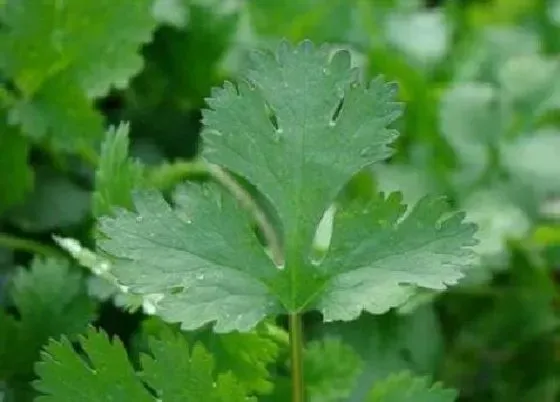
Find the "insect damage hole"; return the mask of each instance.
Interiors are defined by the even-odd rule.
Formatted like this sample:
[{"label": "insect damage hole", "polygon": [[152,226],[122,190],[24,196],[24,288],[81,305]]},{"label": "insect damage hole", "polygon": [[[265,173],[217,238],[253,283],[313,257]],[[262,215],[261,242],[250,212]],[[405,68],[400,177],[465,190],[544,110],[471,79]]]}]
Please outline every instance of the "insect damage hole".
[{"label": "insect damage hole", "polygon": [[329,126],[334,127],[341,113],[344,103],[344,98],[341,98],[338,102],[336,106],[331,114],[331,118],[329,122]]}]

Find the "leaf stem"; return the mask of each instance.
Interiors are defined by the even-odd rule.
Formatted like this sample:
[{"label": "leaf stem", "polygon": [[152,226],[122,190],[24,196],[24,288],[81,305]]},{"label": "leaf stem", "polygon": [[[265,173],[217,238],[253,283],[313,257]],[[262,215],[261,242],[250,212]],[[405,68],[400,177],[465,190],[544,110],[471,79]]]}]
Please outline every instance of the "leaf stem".
[{"label": "leaf stem", "polygon": [[10,249],[19,250],[42,255],[46,257],[61,258],[65,258],[64,254],[56,248],[49,246],[33,240],[18,237],[5,233],[0,233],[0,247],[5,247]]},{"label": "leaf stem", "polygon": [[148,173],[148,182],[153,186],[161,190],[167,190],[173,188],[178,182],[195,178],[208,176],[208,168],[206,164],[196,160],[192,161],[185,161],[181,160],[174,162],[161,164],[151,169]]},{"label": "leaf stem", "polygon": [[283,253],[278,236],[275,229],[262,209],[258,205],[251,195],[225,170],[218,166],[213,164],[208,164],[208,172],[212,177],[229,191],[241,203],[243,207],[249,210],[261,230],[271,252],[274,263],[278,266],[284,266],[284,258]]},{"label": "leaf stem", "polygon": [[289,331],[290,339],[291,361],[292,393],[292,402],[304,402],[304,391],[303,368],[303,343],[302,318],[299,313],[294,313],[289,315]]}]

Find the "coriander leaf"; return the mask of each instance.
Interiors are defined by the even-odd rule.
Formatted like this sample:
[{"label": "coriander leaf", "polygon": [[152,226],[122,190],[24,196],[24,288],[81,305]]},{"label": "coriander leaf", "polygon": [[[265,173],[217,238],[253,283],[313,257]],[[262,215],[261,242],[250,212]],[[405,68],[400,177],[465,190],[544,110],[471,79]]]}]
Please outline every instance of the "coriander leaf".
[{"label": "coriander leaf", "polygon": [[560,69],[560,63],[553,59],[546,58],[541,55],[536,54],[534,55],[525,55],[511,58],[503,65],[499,71],[499,84],[505,95],[520,107],[522,113],[537,117],[551,109],[560,107],[560,86],[557,85],[554,79]]},{"label": "coriander leaf", "polygon": [[390,193],[398,191],[402,192],[403,196],[403,200],[408,206],[416,203],[424,196],[431,193],[437,193],[438,189],[436,181],[424,170],[409,164],[394,164],[379,164],[374,167],[374,172],[377,184],[377,188],[384,193]]},{"label": "coriander leaf", "polygon": [[397,132],[385,128],[401,114],[401,106],[394,101],[396,87],[379,79],[373,80],[367,88],[356,81],[356,71],[350,68],[350,57],[347,51],[336,52],[331,58],[327,46],[316,50],[311,42],[305,41],[295,49],[283,41],[276,54],[261,52],[252,54],[252,67],[247,73],[247,81],[240,82],[237,87],[227,82],[222,89],[216,90],[208,101],[210,108],[204,111],[204,155],[208,160],[241,175],[258,188],[273,204],[283,222],[287,259],[300,248],[308,246],[321,216],[348,180],[366,166],[390,156],[389,144],[396,138]]},{"label": "coriander leaf", "polygon": [[396,372],[407,370],[423,374],[433,373],[437,368],[443,352],[443,340],[439,323],[434,309],[430,306],[424,305],[412,313],[403,315],[392,312],[382,315],[362,314],[358,319],[351,322],[337,322],[327,324],[320,329],[322,337],[336,337],[353,349],[363,362],[361,372],[354,384],[353,390],[347,402],[362,402],[371,389],[371,385],[386,378]]},{"label": "coriander leaf", "polygon": [[110,0],[94,1],[90,0],[59,2],[52,0],[38,2],[34,0],[8,0],[2,14],[6,28],[0,37],[0,48],[2,52],[0,62],[8,74],[14,78],[18,86],[27,94],[33,93],[52,75],[61,71],[74,78],[76,83],[91,97],[105,95],[112,84],[124,89],[129,78],[137,73],[142,67],[142,60],[138,52],[141,45],[149,41],[156,24],[151,12],[152,0],[128,0],[116,2]]},{"label": "coriander leaf", "polygon": [[191,351],[181,334],[167,336],[151,342],[152,357],[144,356],[142,362],[146,382],[154,389],[160,398],[166,396],[172,401],[203,400],[211,402],[228,401],[243,401],[254,400],[246,398],[243,388],[231,373],[219,375],[215,384],[212,374],[214,370],[214,361],[211,355],[200,345],[195,345]]},{"label": "coriander leaf", "polygon": [[[449,49],[451,34],[450,24],[446,19],[446,14],[440,10],[418,10],[414,12],[407,11],[405,12],[393,12],[388,15],[386,25],[386,34],[388,42],[407,56],[414,63],[423,67],[432,67],[444,57]],[[413,36],[415,40],[410,40]]]},{"label": "coriander leaf", "polygon": [[[234,6],[227,10],[219,10],[225,6],[222,0],[214,4],[203,4],[207,2],[181,0],[184,14],[188,17],[187,26],[182,29],[164,27],[158,30],[152,43],[142,49],[147,61],[146,68],[135,78],[132,90],[135,92],[136,113],[142,114],[144,121],[146,112],[154,115],[153,130],[159,133],[168,126],[175,131],[175,125],[167,122],[162,125],[162,113],[174,117],[176,112],[182,115],[183,108],[199,108],[204,106],[204,99],[208,94],[212,86],[220,82],[220,76],[224,73],[222,64],[227,53],[230,49],[237,30],[240,11]],[[174,19],[180,19],[181,12],[177,11],[172,14]],[[196,55],[196,62],[193,62],[192,55]]]},{"label": "coriander leaf", "polygon": [[79,273],[71,272],[67,262],[59,260],[45,260],[35,259],[29,271],[22,268],[14,275],[12,282],[12,298],[19,317],[18,321],[0,312],[0,372],[0,377],[9,378],[19,376],[27,376],[31,374],[32,365],[39,356],[39,350],[48,339],[64,333],[68,336],[72,336],[84,330],[89,322],[94,318],[94,305],[86,294],[83,279]]},{"label": "coriander leaf", "polygon": [[39,168],[36,172],[36,181],[35,188],[26,201],[13,210],[9,217],[12,223],[27,231],[34,232],[48,231],[57,228],[70,226],[78,223],[88,215],[90,202],[90,193],[67,178],[48,168]]},{"label": "coriander leaf", "polygon": [[0,148],[2,151],[0,155],[0,188],[5,190],[0,192],[0,213],[24,200],[25,195],[33,187],[34,176],[32,168],[28,163],[28,159],[30,148],[28,141],[16,130],[12,127],[8,126],[3,118],[0,120]]},{"label": "coriander leaf", "polygon": [[[507,240],[512,239],[520,239],[528,233],[531,227],[531,222],[526,212],[518,205],[514,203],[508,195],[495,189],[489,190],[482,189],[471,194],[461,202],[461,206],[467,213],[468,220],[476,223],[479,229],[476,236],[480,241],[475,248],[476,252],[481,256],[492,258],[492,261],[498,262],[499,258],[507,251]],[[517,159],[517,163],[523,163],[523,159]]]},{"label": "coriander leaf", "polygon": [[301,40],[310,36],[316,40],[339,43],[344,41],[353,24],[353,16],[354,6],[345,0],[335,0],[327,3],[314,0],[301,0],[297,1],[285,0],[248,2],[247,6],[255,31],[265,37],[275,37],[279,38],[286,37],[292,40]]},{"label": "coriander leaf", "polygon": [[313,341],[308,344],[304,353],[304,365],[306,368],[306,386],[310,397],[310,401],[316,401],[325,402],[346,400],[350,393],[362,366],[362,362],[359,356],[348,346],[343,343],[338,339],[332,338],[326,338],[320,341]]},{"label": "coriander leaf", "polygon": [[111,87],[124,88],[128,80],[142,68],[142,59],[138,53],[141,45],[149,41],[156,23],[151,13],[151,0],[129,0],[114,2],[109,0],[59,1],[8,0],[3,7],[2,20],[3,29],[0,35],[0,66],[15,83],[21,96],[10,111],[10,121],[22,125],[22,131],[30,137],[39,140],[48,135],[55,146],[69,151],[92,145],[102,134],[102,118],[93,108],[91,98],[105,95]]},{"label": "coriander leaf", "polygon": [[186,3],[184,0],[155,0],[152,7],[152,11],[155,19],[159,22],[178,28],[184,28],[187,24],[190,17]]},{"label": "coriander leaf", "polygon": [[272,340],[257,332],[242,333],[236,332],[225,334],[211,335],[208,346],[209,350],[215,358],[216,363],[216,367],[219,372],[225,372],[230,371],[235,374],[241,386],[248,392],[257,392],[261,394],[268,394],[272,390],[274,385],[271,380],[268,368],[268,364],[273,364],[276,360],[278,353],[278,345]]},{"label": "coriander leaf", "polygon": [[40,378],[35,384],[36,389],[44,395],[37,397],[35,401],[42,402],[55,401],[59,402],[80,400],[85,402],[110,400],[147,402],[156,400],[137,378],[136,374],[129,362],[126,351],[121,342],[117,338],[111,343],[106,334],[102,332],[95,332],[91,327],[86,336],[80,336],[80,343],[88,363],[73,349],[72,344],[65,336],[59,341],[51,340],[42,353],[42,359],[36,366],[36,373]]},{"label": "coriander leaf", "polygon": [[461,168],[471,173],[475,179],[489,163],[490,154],[489,147],[496,143],[503,130],[503,124],[500,120],[500,114],[497,90],[491,85],[483,83],[472,82],[458,84],[447,90],[442,99],[440,111],[440,128],[443,135],[453,148]]},{"label": "coriander leaf", "polygon": [[58,149],[74,151],[88,149],[103,135],[103,123],[102,118],[87,98],[82,89],[66,74],[58,74],[47,81],[31,96],[18,99],[10,111],[8,116],[10,124],[19,124],[23,134],[35,141],[41,141],[46,138],[52,145]]},{"label": "coriander leaf", "polygon": [[112,273],[135,294],[160,293],[166,296],[157,304],[157,313],[168,322],[182,322],[183,329],[194,329],[216,319],[216,331],[248,330],[268,315],[280,312],[280,305],[270,294],[266,285],[277,272],[254,235],[245,214],[231,197],[222,195],[216,187],[204,187],[191,183],[187,188],[189,204],[183,207],[186,212],[178,212],[172,209],[158,192],[147,190],[135,193],[134,202],[137,213],[118,209],[115,218],[101,218],[100,231],[110,239],[100,239],[98,244],[102,250],[119,259],[114,262]]},{"label": "coriander leaf", "polygon": [[[250,332],[244,333],[234,332],[226,334],[215,334],[211,329],[188,332],[179,331],[177,327],[173,327],[177,334],[183,335],[189,344],[199,343],[205,347],[215,359],[215,372],[220,373],[234,373],[239,384],[247,393],[270,394],[273,388],[277,390],[270,378],[269,365],[273,365],[276,361],[279,353],[279,346],[276,340],[269,335],[269,326],[266,331],[261,326]],[[146,349],[150,338],[160,338],[161,334],[169,331],[169,325],[157,317],[152,317],[144,321],[136,343],[141,351]]]},{"label": "coriander leaf", "polygon": [[102,145],[101,154],[95,178],[95,191],[93,195],[93,214],[97,216],[110,213],[112,207],[117,206],[128,208],[132,208],[132,200],[131,193],[134,188],[142,184],[143,176],[143,167],[139,162],[131,160],[128,155],[129,147],[129,140],[128,136],[129,128],[128,124],[121,124],[116,128],[112,127],[107,132],[105,140]]},{"label": "coriander leaf", "polygon": [[326,320],[351,320],[357,317],[363,309],[373,313],[382,313],[406,300],[410,295],[410,288],[402,285],[410,284],[439,291],[463,278],[462,270],[473,262],[473,253],[468,247],[477,244],[472,237],[476,226],[462,223],[464,213],[446,215],[449,208],[441,197],[424,196],[405,216],[406,210],[401,193],[393,193],[386,197],[382,195],[366,203],[358,202],[335,216],[333,235],[329,252],[320,268],[332,276],[332,280],[324,287],[316,306],[321,310]]},{"label": "coriander leaf", "polygon": [[427,380],[422,378],[415,378],[408,372],[392,375],[392,376],[374,386],[368,397],[367,402],[452,402],[456,400],[457,396],[456,391],[449,389],[444,389],[439,385],[435,385],[430,387]]},{"label": "coriander leaf", "polygon": [[60,402],[80,400],[86,402],[113,400],[125,402],[137,402],[165,400],[171,402],[204,400],[210,402],[239,402],[248,400],[243,393],[241,388],[231,374],[220,375],[215,382],[212,373],[214,369],[212,358],[202,346],[196,344],[191,350],[184,339],[179,335],[167,335],[158,340],[151,340],[151,355],[143,355],[141,359],[142,372],[135,372],[127,356],[125,348],[118,339],[111,342],[106,334],[92,329],[80,340],[87,362],[73,348],[68,339],[64,338],[60,341],[51,341],[43,353],[43,359],[36,367],[36,371],[40,378],[35,384],[37,389],[44,394],[35,400],[42,402],[56,401]]},{"label": "coriander leaf", "polygon": [[114,257],[114,275],[134,293],[162,295],[157,313],[167,321],[181,323],[183,329],[193,329],[214,321],[216,331],[248,330],[267,315],[320,309],[328,320],[352,319],[364,309],[378,314],[401,303],[410,295],[410,285],[442,290],[462,277],[461,270],[470,264],[474,225],[461,224],[462,214],[448,215],[443,201],[429,197],[422,200],[404,219],[405,208],[397,195],[378,197],[366,204],[342,209],[336,216],[332,244],[323,263],[314,261],[310,255],[317,226],[325,211],[353,175],[390,154],[389,145],[397,133],[386,128],[400,113],[400,106],[393,101],[395,87],[378,78],[366,86],[358,80],[346,52],[337,52],[331,57],[327,47],[317,49],[308,41],[296,47],[283,43],[276,55],[258,52],[247,75],[248,79],[237,87],[230,83],[214,94],[204,115],[206,145],[203,155],[211,162],[222,166],[247,179],[270,201],[281,221],[285,261],[284,267],[277,267],[264,252],[238,203],[213,185],[204,188],[189,186],[181,200],[188,205],[172,208],[157,191],[138,192],[134,199],[136,212],[118,211],[115,218],[103,218],[100,223],[100,249]]},{"label": "coriander leaf", "polygon": [[515,26],[515,27],[501,26],[482,29],[471,43],[468,50],[463,58],[456,63],[456,70],[454,74],[457,80],[462,82],[480,80],[493,82],[497,81],[498,71],[510,58],[525,55],[531,55],[539,52],[542,44],[542,41],[536,33],[524,27]]},{"label": "coriander leaf", "polygon": [[502,144],[502,155],[504,162],[510,173],[523,182],[530,185],[540,194],[554,193],[556,194],[560,193],[560,186],[557,181],[560,176],[560,161],[558,155],[560,155],[560,133],[556,128],[543,128],[530,135],[520,137],[511,142]]}]

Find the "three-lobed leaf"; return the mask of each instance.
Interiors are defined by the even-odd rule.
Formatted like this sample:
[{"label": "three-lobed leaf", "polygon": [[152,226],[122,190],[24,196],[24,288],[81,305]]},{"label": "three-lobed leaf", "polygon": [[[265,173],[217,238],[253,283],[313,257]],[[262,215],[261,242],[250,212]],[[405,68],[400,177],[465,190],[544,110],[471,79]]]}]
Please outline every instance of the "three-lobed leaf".
[{"label": "three-lobed leaf", "polygon": [[204,111],[204,158],[247,179],[271,203],[282,223],[281,234],[286,264],[279,267],[268,257],[253,232],[246,214],[232,197],[214,186],[188,186],[183,197],[173,207],[154,191],[137,192],[134,197],[135,212],[119,210],[114,218],[103,218],[100,223],[101,237],[98,246],[114,257],[114,275],[133,292],[162,295],[156,311],[167,321],[180,323],[184,329],[193,329],[214,321],[216,331],[248,330],[268,315],[320,309],[327,320],[351,320],[363,310],[380,313],[405,301],[410,294],[408,285],[439,289],[457,282],[463,269],[471,263],[474,225],[462,223],[463,214],[450,214],[444,202],[438,198],[426,197],[408,212],[397,194],[376,197],[368,202],[344,208],[336,213],[331,245],[323,261],[314,261],[311,255],[313,237],[323,214],[346,183],[365,166],[381,161],[390,155],[390,145],[398,133],[386,127],[401,113],[401,106],[394,102],[395,86],[377,78],[365,85],[351,66],[348,52],[342,51],[331,54],[328,47],[316,48],[307,40],[295,48],[283,42],[276,53],[256,52],[245,80],[235,85],[227,83],[208,100],[210,109]]}]

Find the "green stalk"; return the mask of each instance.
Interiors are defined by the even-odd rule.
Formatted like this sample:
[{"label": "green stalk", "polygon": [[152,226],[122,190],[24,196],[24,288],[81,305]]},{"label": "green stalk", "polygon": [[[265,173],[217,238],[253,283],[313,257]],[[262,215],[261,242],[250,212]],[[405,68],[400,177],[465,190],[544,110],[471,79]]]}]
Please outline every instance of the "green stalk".
[{"label": "green stalk", "polygon": [[303,343],[302,318],[299,313],[289,314],[289,331],[290,339],[291,361],[292,393],[292,402],[304,402],[304,390],[303,367]]},{"label": "green stalk", "polygon": [[273,260],[278,267],[284,265],[284,259],[283,252],[278,235],[265,213],[255,201],[253,198],[228,172],[217,165],[212,164],[208,164],[207,169],[210,175],[219,183],[232,194],[243,207],[250,212],[261,230],[264,237],[271,252]]},{"label": "green stalk", "polygon": [[19,250],[41,255],[45,257],[64,258],[65,256],[61,251],[56,248],[49,246],[33,240],[21,238],[5,233],[0,233],[0,247],[4,247],[10,249]]}]

